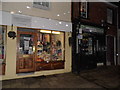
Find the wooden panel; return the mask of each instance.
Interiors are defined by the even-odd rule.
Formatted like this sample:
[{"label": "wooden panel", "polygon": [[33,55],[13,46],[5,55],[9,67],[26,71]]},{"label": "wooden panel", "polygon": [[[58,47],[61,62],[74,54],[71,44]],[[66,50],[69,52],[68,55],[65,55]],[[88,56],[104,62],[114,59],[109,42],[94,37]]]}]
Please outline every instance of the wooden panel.
[{"label": "wooden panel", "polygon": [[0,64],[0,75],[5,75],[5,64]]},{"label": "wooden panel", "polygon": [[64,62],[60,61],[62,62],[53,62],[53,68],[56,69],[64,69]]},{"label": "wooden panel", "polygon": [[22,69],[24,68],[24,59],[19,59],[19,68]]},{"label": "wooden panel", "polygon": [[48,63],[46,62],[36,62],[36,71],[45,70],[49,70],[60,69],[64,69],[64,61],[52,61]]},{"label": "wooden panel", "polygon": [[45,70],[52,70],[52,69],[51,65],[53,64],[49,63],[43,62],[45,63],[36,63],[36,71]]},{"label": "wooden panel", "polygon": [[33,66],[33,62],[32,58],[25,58],[24,61],[25,65],[24,65],[26,69],[28,68],[32,68]]}]

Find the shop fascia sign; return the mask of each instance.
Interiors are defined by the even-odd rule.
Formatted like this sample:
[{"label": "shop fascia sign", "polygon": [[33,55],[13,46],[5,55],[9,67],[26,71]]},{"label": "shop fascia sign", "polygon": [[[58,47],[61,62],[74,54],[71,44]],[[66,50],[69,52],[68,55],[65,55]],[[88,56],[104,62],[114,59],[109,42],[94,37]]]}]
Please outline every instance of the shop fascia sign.
[{"label": "shop fascia sign", "polygon": [[84,31],[96,33],[104,33],[104,29],[95,27],[85,25],[81,25],[82,30]]}]

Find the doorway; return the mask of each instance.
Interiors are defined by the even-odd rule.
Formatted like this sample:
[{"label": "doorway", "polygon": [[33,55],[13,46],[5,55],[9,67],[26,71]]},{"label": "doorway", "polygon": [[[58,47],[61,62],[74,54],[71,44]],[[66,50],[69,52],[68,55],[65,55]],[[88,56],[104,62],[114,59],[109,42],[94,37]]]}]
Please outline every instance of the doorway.
[{"label": "doorway", "polygon": [[114,52],[115,44],[115,40],[114,36],[112,36],[108,35],[106,39],[107,39],[107,54],[106,52],[107,65],[115,65],[115,60],[114,62],[115,59],[114,54],[115,50]]},{"label": "doorway", "polygon": [[37,43],[36,39],[35,35],[36,37],[36,33],[32,31],[22,31],[22,27],[20,30],[18,28],[17,41],[17,67],[16,65],[17,69],[17,73],[30,72],[35,71],[35,53],[36,49],[35,51],[36,47],[36,43]]}]

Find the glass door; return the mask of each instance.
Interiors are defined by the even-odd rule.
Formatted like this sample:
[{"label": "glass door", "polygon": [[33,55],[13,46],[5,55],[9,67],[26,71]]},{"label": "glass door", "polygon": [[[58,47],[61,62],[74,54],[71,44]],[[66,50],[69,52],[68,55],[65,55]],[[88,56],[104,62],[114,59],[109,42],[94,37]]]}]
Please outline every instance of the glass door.
[{"label": "glass door", "polygon": [[35,53],[36,49],[35,51],[36,43],[35,32],[30,32],[18,31],[18,52],[17,56],[18,54],[17,59],[17,73],[24,72],[36,71],[35,70]]}]

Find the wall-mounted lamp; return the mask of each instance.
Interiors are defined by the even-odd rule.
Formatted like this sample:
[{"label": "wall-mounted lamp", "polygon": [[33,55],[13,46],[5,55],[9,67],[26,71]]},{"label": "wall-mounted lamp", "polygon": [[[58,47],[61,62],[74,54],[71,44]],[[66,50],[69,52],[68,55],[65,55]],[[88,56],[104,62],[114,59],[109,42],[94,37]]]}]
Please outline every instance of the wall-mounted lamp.
[{"label": "wall-mounted lamp", "polygon": [[14,31],[13,30],[13,25],[12,23],[11,29],[12,30],[8,32],[8,37],[12,38],[13,40],[16,36],[16,32]]}]

